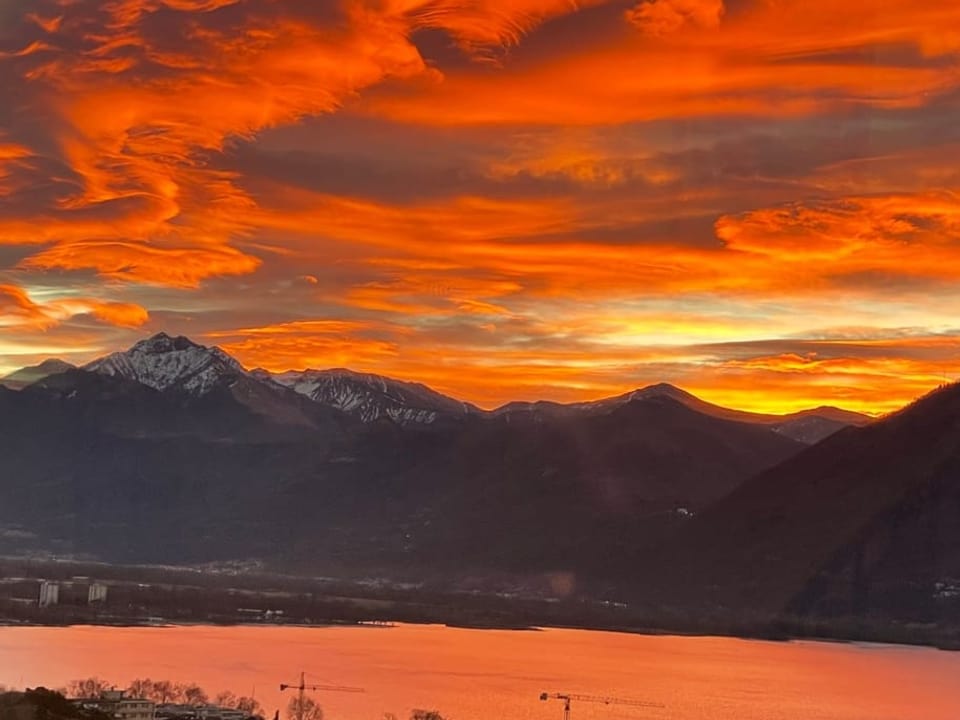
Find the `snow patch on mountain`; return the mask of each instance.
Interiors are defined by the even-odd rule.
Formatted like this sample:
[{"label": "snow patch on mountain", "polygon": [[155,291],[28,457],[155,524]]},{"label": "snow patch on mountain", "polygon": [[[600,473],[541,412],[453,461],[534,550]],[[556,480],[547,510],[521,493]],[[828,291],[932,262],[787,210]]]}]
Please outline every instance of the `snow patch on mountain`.
[{"label": "snow patch on mountain", "polygon": [[344,369],[293,371],[269,376],[272,380],[320,403],[337,408],[365,422],[371,422],[386,417],[400,424],[432,424],[441,416],[462,416],[478,411],[473,406],[442,395],[421,384],[399,381],[377,375],[360,373]]}]

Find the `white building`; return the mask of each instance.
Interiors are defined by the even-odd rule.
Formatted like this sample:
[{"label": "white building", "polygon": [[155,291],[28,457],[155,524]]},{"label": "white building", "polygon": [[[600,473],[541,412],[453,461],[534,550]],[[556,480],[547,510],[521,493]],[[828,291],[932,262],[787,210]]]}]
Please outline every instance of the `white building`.
[{"label": "white building", "polygon": [[88,604],[102,603],[106,601],[108,588],[107,586],[101,583],[93,583],[89,585],[88,592]]},{"label": "white building", "polygon": [[84,707],[96,709],[118,720],[155,720],[155,703],[141,698],[127,697],[124,691],[118,690],[110,690],[102,693],[101,698],[75,701]]},{"label": "white building", "polygon": [[39,598],[38,602],[40,608],[59,604],[59,583],[48,581],[42,581],[39,588]]}]

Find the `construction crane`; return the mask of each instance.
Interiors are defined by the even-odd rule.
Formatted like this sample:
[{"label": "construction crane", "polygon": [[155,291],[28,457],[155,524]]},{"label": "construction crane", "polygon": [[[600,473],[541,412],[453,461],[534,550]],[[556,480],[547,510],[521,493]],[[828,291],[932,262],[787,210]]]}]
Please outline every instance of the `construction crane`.
[{"label": "construction crane", "polygon": [[610,705],[612,704],[639,707],[654,708],[663,708],[664,705],[650,702],[611,697],[596,696],[568,693],[552,693],[542,692],[540,695],[540,701],[546,701],[552,699],[561,700],[564,704],[564,720],[570,720],[571,712],[571,701],[597,703]]},{"label": "construction crane", "polygon": [[362,693],[366,691],[362,688],[345,686],[316,684],[307,685],[305,682],[305,673],[301,672],[300,677],[300,681],[297,685],[282,683],[280,685],[280,691],[291,690],[298,690],[297,716],[296,720],[303,720],[304,696],[305,690]]}]

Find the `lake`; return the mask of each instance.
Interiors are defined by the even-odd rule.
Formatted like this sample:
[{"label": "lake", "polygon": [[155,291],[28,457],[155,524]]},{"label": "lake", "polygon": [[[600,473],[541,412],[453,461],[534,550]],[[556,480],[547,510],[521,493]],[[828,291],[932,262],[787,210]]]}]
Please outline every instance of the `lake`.
[{"label": "lake", "polygon": [[64,685],[71,679],[95,675],[122,686],[136,676],[198,683],[213,694],[226,688],[238,694],[256,694],[269,718],[287,699],[277,689],[281,682],[296,683],[302,668],[309,682],[364,687],[365,693],[313,692],[328,720],[379,720],[388,712],[404,720],[411,708],[437,709],[452,720],[499,719],[562,720],[562,703],[537,699],[541,691],[613,696],[664,703],[663,710],[574,702],[572,720],[957,720],[960,716],[960,654],[922,648],[799,641],[786,643],[707,637],[648,636],[576,630],[505,631],[402,625],[394,627],[138,627],[0,628],[0,684],[23,687]]}]

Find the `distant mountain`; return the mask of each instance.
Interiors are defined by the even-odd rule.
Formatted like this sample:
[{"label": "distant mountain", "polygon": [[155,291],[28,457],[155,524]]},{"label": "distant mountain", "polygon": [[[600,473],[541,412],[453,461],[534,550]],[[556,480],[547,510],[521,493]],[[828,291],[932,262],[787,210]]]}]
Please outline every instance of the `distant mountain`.
[{"label": "distant mountain", "polygon": [[365,422],[372,422],[382,418],[388,418],[401,424],[415,423],[430,424],[441,418],[460,419],[467,415],[481,413],[476,407],[441,394],[421,384],[400,381],[378,375],[359,373],[344,369],[293,371],[277,374],[255,371],[258,376],[268,378],[322,404],[336,408]]},{"label": "distant mountain", "polygon": [[84,369],[91,372],[133,380],[158,390],[164,390],[175,387],[197,395],[203,395],[224,381],[246,376],[246,372],[239,362],[218,348],[210,348],[195,343],[183,336],[172,337],[162,332],[150,338],[137,343],[127,351],[114,353],[85,365]]},{"label": "distant mountain", "polygon": [[48,359],[37,365],[23,368],[0,379],[0,385],[11,389],[18,390],[51,375],[58,374],[74,368],[74,365],[59,359]]},{"label": "distant mountain", "polygon": [[[284,415],[295,424],[304,424],[300,410],[289,412],[289,403],[278,396],[278,388],[286,388],[325,407],[337,410],[368,424],[385,418],[402,425],[428,425],[441,421],[461,421],[471,417],[525,417],[542,421],[584,414],[604,414],[635,400],[659,397],[670,398],[698,412],[716,418],[769,426],[776,432],[810,445],[849,425],[864,425],[872,418],[828,406],[787,415],[766,415],[729,409],[708,403],[685,391],[668,384],[654,385],[614,397],[592,402],[565,404],[549,402],[514,402],[490,412],[434,391],[425,385],[342,369],[291,371],[275,374],[259,369],[249,372],[234,358],[217,347],[206,347],[181,336],[173,337],[161,332],[121,352],[116,352],[85,365],[84,371],[134,381],[160,391],[176,389],[200,398],[218,388],[229,388],[238,400],[267,414]],[[0,383],[15,390],[74,367],[53,359],[33,368],[26,368],[2,379]]]},{"label": "distant mountain", "polygon": [[[330,414],[330,409],[309,401],[291,390],[269,380],[247,372],[239,362],[219,348],[200,345],[183,336],[172,337],[163,332],[139,342],[126,351],[113,353],[90,363],[81,369],[87,373],[135,383],[163,393],[166,399],[178,398],[175,402],[181,413],[188,409],[197,417],[220,417],[220,426],[209,424],[210,431],[221,432],[237,425],[226,414],[231,406],[240,406],[263,421],[276,426],[298,427],[302,429],[327,427],[335,416]],[[49,390],[65,384],[68,392],[76,382],[85,387],[90,383],[77,375],[68,378],[53,379],[37,384]],[[183,420],[186,426],[196,425],[188,419]]]},{"label": "distant mountain", "polygon": [[852,425],[861,426],[873,420],[868,416],[827,406],[785,415],[762,414],[730,409],[709,403],[673,385],[661,383],[636,390],[617,396],[596,401],[570,404],[562,404],[544,401],[531,403],[513,402],[494,411],[496,415],[526,415],[539,418],[558,418],[576,413],[599,414],[609,412],[623,405],[634,401],[653,398],[669,398],[705,415],[721,419],[768,426],[776,432],[809,445],[814,444],[843,428]]},{"label": "distant mountain", "polygon": [[712,607],[751,608],[760,612],[788,612],[802,615],[892,618],[908,622],[960,621],[960,385],[951,385],[935,392],[899,412],[862,428],[848,428],[745,483],[693,520],[686,535],[670,548],[669,562],[652,561],[674,592],[674,598],[697,599]]},{"label": "distant mountain", "polygon": [[754,424],[767,425],[777,432],[807,444],[814,444],[843,428],[851,425],[860,426],[873,421],[869,416],[828,406],[782,415],[756,413],[730,409],[707,402],[685,391],[668,384],[658,384],[606,401],[601,401],[602,404],[616,404],[641,397],[663,396],[672,398],[697,411],[714,417]]},{"label": "distant mountain", "polygon": [[806,447],[767,428],[704,416],[669,398],[642,398],[601,414],[571,414],[551,419],[511,414],[473,422],[398,474],[394,516],[407,518],[402,537],[412,553],[419,553],[433,565],[452,569],[473,566],[521,571],[566,570],[587,576],[618,577],[631,572],[635,554],[663,533],[683,526],[695,515],[763,468],[769,468]]}]

